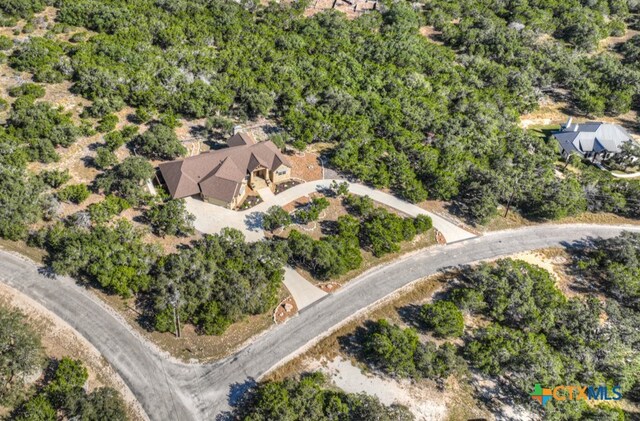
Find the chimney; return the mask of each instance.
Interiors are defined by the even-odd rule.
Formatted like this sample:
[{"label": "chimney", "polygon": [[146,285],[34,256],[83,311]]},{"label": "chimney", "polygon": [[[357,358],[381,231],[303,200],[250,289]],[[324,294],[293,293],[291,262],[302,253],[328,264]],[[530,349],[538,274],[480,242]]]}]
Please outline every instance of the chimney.
[{"label": "chimney", "polygon": [[569,129],[572,123],[572,117],[569,117],[564,127],[565,129]]},{"label": "chimney", "polygon": [[238,125],[237,125],[233,127],[233,135],[240,133],[242,130],[242,126]]},{"label": "chimney", "polygon": [[579,124],[576,124],[574,127],[573,131],[576,132],[577,132],[579,128]]}]

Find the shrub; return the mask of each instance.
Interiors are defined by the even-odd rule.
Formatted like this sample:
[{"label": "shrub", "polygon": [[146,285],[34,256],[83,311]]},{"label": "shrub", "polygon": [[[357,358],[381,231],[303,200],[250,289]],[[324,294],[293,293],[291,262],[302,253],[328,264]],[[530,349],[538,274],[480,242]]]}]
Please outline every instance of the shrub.
[{"label": "shrub", "polygon": [[420,315],[421,320],[428,328],[433,330],[435,335],[442,338],[451,337],[458,337],[462,336],[464,328],[464,320],[462,314],[455,304],[449,301],[438,301],[433,304],[427,304],[422,307]]},{"label": "shrub", "polygon": [[121,213],[122,211],[130,208],[130,204],[124,199],[109,194],[103,201],[89,205],[88,210],[92,222],[97,224],[107,222],[113,217]]},{"label": "shrub", "polygon": [[102,118],[96,128],[97,131],[103,133],[110,132],[114,130],[118,122],[118,117],[113,114],[108,114]]},{"label": "shrub", "polygon": [[99,147],[96,151],[96,156],[93,161],[96,167],[100,169],[105,169],[110,167],[114,165],[118,162],[117,156],[107,147]]},{"label": "shrub", "polygon": [[45,90],[43,86],[38,84],[30,83],[26,83],[14,87],[8,90],[9,96],[16,97],[29,95],[35,98],[42,98],[45,94]]},{"label": "shrub", "polygon": [[390,375],[399,377],[443,379],[456,372],[465,371],[465,364],[461,357],[457,355],[456,348],[450,344],[444,344],[439,347],[431,342],[421,343],[415,331],[410,328],[403,329],[390,323],[382,318],[368,330],[364,339],[364,356],[367,362],[373,367],[381,370]]},{"label": "shrub", "polygon": [[323,197],[319,198],[315,198],[305,207],[299,210],[295,213],[296,219],[300,224],[306,224],[312,221],[318,220],[321,212],[329,207],[329,202],[326,198]]},{"label": "shrub", "polygon": [[0,51],[8,50],[9,49],[13,47],[13,41],[9,37],[4,35],[0,35]]},{"label": "shrub", "polygon": [[276,206],[271,206],[265,214],[263,214],[262,223],[264,229],[271,232],[279,228],[288,226],[292,224],[291,216],[282,207]]},{"label": "shrub", "polygon": [[39,176],[42,181],[49,186],[55,189],[59,187],[71,179],[68,168],[64,171],[60,170],[45,170],[40,173]]},{"label": "shrub", "polygon": [[417,217],[413,219],[413,224],[415,228],[417,234],[421,234],[427,231],[433,227],[432,220],[429,216],[420,214],[422,215],[415,216]]},{"label": "shrub", "polygon": [[78,184],[74,185],[70,185],[58,191],[57,196],[61,201],[66,201],[74,203],[79,204],[88,198],[90,194],[89,190],[85,184]]},{"label": "shrub", "polygon": [[145,123],[149,121],[152,117],[152,114],[150,110],[143,108],[138,108],[135,113],[135,117],[140,124]]}]

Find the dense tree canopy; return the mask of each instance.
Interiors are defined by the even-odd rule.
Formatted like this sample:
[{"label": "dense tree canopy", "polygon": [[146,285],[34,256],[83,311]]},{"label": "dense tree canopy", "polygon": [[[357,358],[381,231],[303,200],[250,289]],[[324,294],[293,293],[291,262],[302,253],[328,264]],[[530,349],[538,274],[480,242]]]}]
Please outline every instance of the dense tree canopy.
[{"label": "dense tree canopy", "polygon": [[118,220],[114,226],[98,225],[90,229],[78,226],[67,227],[60,223],[40,232],[37,238],[32,239],[33,243],[44,247],[48,252],[48,262],[56,273],[71,275],[87,282],[94,282],[108,291],[125,296],[137,291],[142,291],[148,288],[150,280],[149,272],[159,253],[157,248],[142,241],[142,232],[126,220]]},{"label": "dense tree canopy", "polygon": [[576,249],[574,256],[578,274],[590,282],[595,281],[606,292],[610,294],[618,301],[640,311],[640,234],[627,232],[618,237],[610,239],[597,239],[585,249]]},{"label": "dense tree canopy", "polygon": [[290,379],[280,382],[267,382],[259,385],[250,395],[236,410],[236,415],[241,419],[252,421],[285,420],[290,421],[319,420],[317,421],[342,420],[349,421],[354,420],[403,421],[414,420],[413,415],[404,407],[397,405],[385,406],[377,398],[364,394],[356,394],[346,393],[330,387],[325,378],[320,372],[304,375],[300,380]]},{"label": "dense tree canopy", "polygon": [[25,377],[34,373],[41,369],[43,364],[43,355],[39,338],[35,333],[26,323],[22,313],[0,306],[0,404],[6,405],[21,392]]},{"label": "dense tree canopy", "polygon": [[170,331],[174,330],[173,319],[173,308],[177,307],[182,321],[194,324],[205,334],[221,334],[233,322],[248,314],[259,314],[275,307],[284,272],[283,268],[287,253],[282,243],[265,241],[253,243],[246,243],[241,232],[230,228],[225,228],[220,235],[207,235],[190,246],[162,258],[155,269],[150,294],[153,304],[150,310],[155,320],[155,329],[162,331]]},{"label": "dense tree canopy", "polygon": [[88,378],[88,372],[81,361],[65,357],[59,360],[52,361],[50,365],[50,375],[36,394],[25,402],[15,410],[12,419],[20,421],[54,421],[60,417],[64,419],[74,419],[86,421],[111,420],[116,421],[124,421],[128,419],[124,402],[122,398],[116,390],[106,387],[100,387],[89,393],[83,388]]},{"label": "dense tree canopy", "polygon": [[138,205],[144,202],[150,193],[148,191],[145,182],[153,177],[155,173],[153,166],[146,160],[141,157],[128,157],[122,162],[107,170],[96,178],[95,183],[95,187],[107,194],[112,194],[117,195],[125,199],[132,205]]},{"label": "dense tree canopy", "polygon": [[[637,346],[640,336],[627,330],[629,325],[637,322],[638,312],[621,306],[617,301],[608,300],[603,304],[600,299],[590,295],[568,299],[558,290],[550,274],[544,270],[526,263],[507,259],[492,265],[484,264],[465,272],[462,286],[453,290],[452,296],[455,301],[468,304],[475,300],[484,302],[483,306],[471,306],[487,316],[492,324],[477,330],[465,345],[464,352],[471,365],[490,375],[501,376],[528,398],[532,384],[615,384],[630,392],[639,381],[635,374],[640,366],[640,357]],[[556,402],[545,414],[552,419],[564,419],[562,413],[573,412],[577,418],[592,416],[587,406]],[[612,241],[611,246],[626,246],[633,250],[633,241],[627,234]],[[593,256],[606,255],[607,246],[599,242],[598,251],[592,250]],[[480,297],[469,294],[470,289],[481,292]],[[621,303],[628,302],[618,297]]]}]

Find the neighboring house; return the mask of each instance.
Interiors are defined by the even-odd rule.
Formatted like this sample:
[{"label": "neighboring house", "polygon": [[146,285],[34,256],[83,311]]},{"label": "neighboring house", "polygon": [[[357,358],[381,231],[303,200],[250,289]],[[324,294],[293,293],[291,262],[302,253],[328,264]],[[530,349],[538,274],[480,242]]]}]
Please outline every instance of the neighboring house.
[{"label": "neighboring house", "polygon": [[233,208],[239,205],[245,196],[247,184],[252,187],[268,185],[281,182],[289,179],[291,175],[291,163],[271,141],[261,142],[256,142],[252,136],[246,133],[239,133],[234,135],[227,140],[227,148],[207,152],[187,158],[160,164],[159,168],[162,176],[172,198],[182,198],[195,195],[199,195],[204,201],[229,208]]},{"label": "neighboring house", "polygon": [[572,124],[572,118],[557,132],[552,135],[559,143],[563,157],[567,158],[572,154],[577,154],[594,162],[600,162],[604,159],[610,158],[613,155],[620,152],[621,145],[632,140],[631,136],[621,127],[617,125],[599,122],[588,122],[580,124],[576,123]]}]

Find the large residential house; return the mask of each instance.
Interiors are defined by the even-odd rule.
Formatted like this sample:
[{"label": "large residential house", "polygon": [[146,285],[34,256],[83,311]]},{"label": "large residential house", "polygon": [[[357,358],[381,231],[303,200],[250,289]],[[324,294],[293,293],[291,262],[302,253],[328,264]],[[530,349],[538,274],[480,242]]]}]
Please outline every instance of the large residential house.
[{"label": "large residential house", "polygon": [[201,154],[183,159],[163,163],[159,165],[160,172],[172,198],[181,198],[198,195],[205,201],[229,208],[237,207],[242,201],[246,193],[247,184],[251,187],[266,186],[288,180],[291,175],[291,164],[272,141],[258,142],[248,133],[237,133],[227,140],[227,148],[205,152]]},{"label": "large residential house", "polygon": [[622,144],[632,140],[631,136],[621,127],[618,125],[600,122],[572,123],[571,117],[566,124],[561,127],[561,130],[552,135],[559,143],[563,157],[567,158],[572,154],[577,154],[594,162],[600,162],[604,159],[610,158],[613,155],[620,152]]}]

